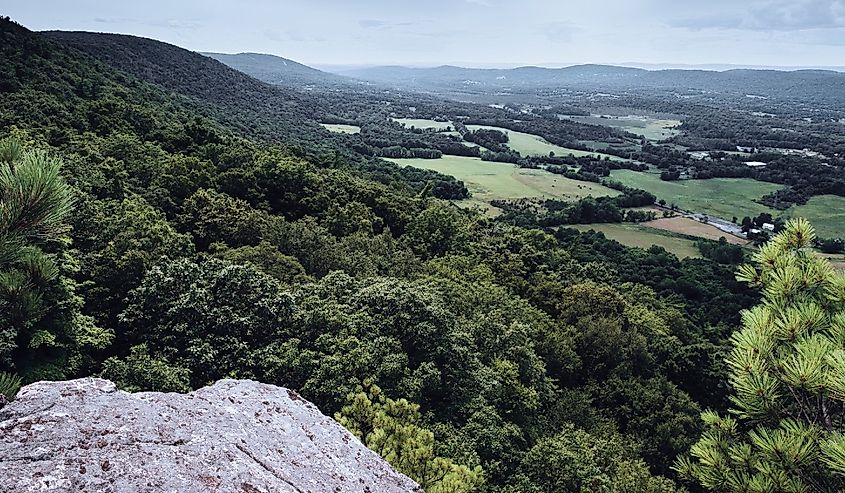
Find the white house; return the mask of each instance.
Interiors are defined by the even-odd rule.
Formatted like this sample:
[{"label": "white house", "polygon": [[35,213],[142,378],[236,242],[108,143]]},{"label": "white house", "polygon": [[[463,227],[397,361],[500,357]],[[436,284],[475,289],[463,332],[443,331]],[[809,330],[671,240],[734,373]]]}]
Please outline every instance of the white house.
[{"label": "white house", "polygon": [[762,226],[763,231],[774,232],[775,227],[774,224],[769,223],[764,223]]}]

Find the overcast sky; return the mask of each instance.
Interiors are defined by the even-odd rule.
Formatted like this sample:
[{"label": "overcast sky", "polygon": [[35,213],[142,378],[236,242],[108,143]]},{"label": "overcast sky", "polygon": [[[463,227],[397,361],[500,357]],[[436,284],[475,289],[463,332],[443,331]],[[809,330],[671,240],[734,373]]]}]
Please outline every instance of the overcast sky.
[{"label": "overcast sky", "polygon": [[158,39],[197,51],[238,52],[249,51],[275,54],[313,65],[338,64],[395,64],[428,65],[446,63],[482,66],[509,66],[526,64],[603,63],[731,64],[785,66],[824,66],[845,65],[845,0],[360,0],[150,0],[127,2],[115,0],[3,0],[0,11],[33,30],[61,29],[126,33]]}]

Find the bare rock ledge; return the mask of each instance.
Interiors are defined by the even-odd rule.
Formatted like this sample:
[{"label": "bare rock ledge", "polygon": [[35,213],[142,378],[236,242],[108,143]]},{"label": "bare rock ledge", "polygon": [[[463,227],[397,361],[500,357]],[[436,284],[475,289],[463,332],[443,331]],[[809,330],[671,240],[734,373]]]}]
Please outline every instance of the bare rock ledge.
[{"label": "bare rock ledge", "polygon": [[61,382],[39,382],[23,387],[16,400],[0,411],[0,492],[179,492],[237,492],[242,493],[277,492],[316,493],[367,492],[372,493],[423,492],[417,484],[398,472],[332,419],[291,390],[252,381],[224,380],[187,394],[146,392],[130,394],[119,390],[108,380],[88,378]]}]

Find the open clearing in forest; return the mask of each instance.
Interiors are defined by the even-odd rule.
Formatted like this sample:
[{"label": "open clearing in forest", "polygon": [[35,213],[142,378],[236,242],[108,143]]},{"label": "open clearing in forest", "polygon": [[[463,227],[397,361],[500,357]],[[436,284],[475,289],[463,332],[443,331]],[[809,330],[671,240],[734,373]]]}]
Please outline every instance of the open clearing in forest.
[{"label": "open clearing in forest", "polygon": [[430,128],[438,130],[445,130],[448,128],[453,128],[452,122],[440,122],[428,119],[417,119],[397,118],[393,120],[405,125],[407,128],[414,127],[420,129],[426,129]]},{"label": "open clearing in forest", "polygon": [[622,223],[605,223],[597,224],[566,225],[562,227],[571,227],[582,232],[592,230],[603,233],[608,238],[627,246],[647,249],[654,245],[659,246],[680,258],[702,258],[701,254],[694,241],[672,233],[651,228],[642,224]]},{"label": "open clearing in forest", "polygon": [[641,136],[649,140],[656,141],[667,139],[677,135],[681,132],[675,127],[681,126],[681,121],[669,119],[659,119],[638,115],[619,116],[599,115],[593,115],[589,116],[568,116],[567,119],[587,124],[607,126],[630,132]]},{"label": "open clearing in forest", "polygon": [[766,211],[776,217],[780,212],[753,201],[781,188],[780,185],[758,181],[748,178],[714,178],[703,180],[689,180],[663,181],[656,172],[640,172],[624,169],[611,171],[611,178],[627,186],[648,191],[660,199],[666,200],[667,204],[675,204],[683,210],[704,213],[729,220],[733,217],[741,218],[745,216],[754,217]]},{"label": "open clearing in forest", "polygon": [[543,170],[519,168],[512,164],[487,161],[483,161],[479,158],[445,155],[439,159],[387,159],[401,166],[410,166],[437,171],[463,181],[473,195],[470,200],[458,201],[459,206],[479,206],[491,214],[495,214],[498,210],[490,207],[489,201],[496,199],[542,198],[553,198],[561,200],[575,200],[588,196],[611,196],[620,195],[617,191],[598,184],[573,180]]},{"label": "open clearing in forest", "polygon": [[727,242],[738,245],[745,246],[749,244],[749,241],[727,233],[711,225],[685,217],[679,216],[668,218],[661,218],[641,224],[651,228],[692,236],[718,241],[721,237],[725,238]]},{"label": "open clearing in forest", "polygon": [[558,156],[563,156],[571,154],[577,157],[584,156],[594,156],[603,159],[606,157],[618,161],[631,161],[626,159],[611,155],[597,152],[592,152],[568,148],[556,145],[537,135],[510,130],[505,128],[482,125],[466,125],[469,130],[487,129],[498,130],[508,135],[509,140],[507,146],[525,156],[530,156],[547,155],[552,151]]},{"label": "open clearing in forest", "polygon": [[321,123],[320,125],[328,130],[336,133],[340,133],[355,134],[360,133],[361,129],[360,127],[355,125],[341,124],[329,124]]},{"label": "open clearing in forest", "polygon": [[833,195],[823,195],[811,197],[807,204],[793,207],[787,210],[785,215],[791,217],[803,217],[810,221],[815,228],[818,236],[826,238],[839,237],[845,238],[845,197]]}]

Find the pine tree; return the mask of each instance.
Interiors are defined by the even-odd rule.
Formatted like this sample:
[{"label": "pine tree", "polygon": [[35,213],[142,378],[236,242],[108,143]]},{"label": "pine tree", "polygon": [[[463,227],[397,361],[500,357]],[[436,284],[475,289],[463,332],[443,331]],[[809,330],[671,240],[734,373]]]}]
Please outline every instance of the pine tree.
[{"label": "pine tree", "polygon": [[87,364],[91,350],[100,348],[109,342],[112,334],[95,326],[93,319],[80,313],[82,301],[75,293],[75,284],[66,274],[76,268],[76,263],[68,249],[69,242],[65,234],[68,230],[65,220],[73,208],[73,193],[59,173],[61,161],[43,151],[26,150],[14,139],[0,140],[0,370],[26,371],[25,380],[48,378],[65,378]]},{"label": "pine tree", "polygon": [[0,408],[1,408],[15,397],[21,386],[21,380],[19,376],[10,373],[0,372]]},{"label": "pine tree", "polygon": [[361,391],[349,396],[349,402],[335,418],[368,447],[376,452],[396,469],[416,481],[429,493],[464,493],[475,491],[483,485],[483,473],[480,465],[473,468],[457,464],[450,459],[436,456],[434,450],[434,434],[420,425],[419,406],[404,399],[394,400],[386,397],[376,385],[370,385],[368,392]]},{"label": "pine tree", "polygon": [[784,231],[762,247],[754,256],[755,266],[745,265],[740,268],[736,279],[761,288],[764,301],[742,314],[743,327],[731,337],[732,350],[728,358],[732,408],[727,416],[710,411],[701,413],[706,430],[691,450],[691,457],[679,459],[674,468],[685,478],[699,483],[709,490],[725,492],[833,492],[845,488],[845,328],[845,277],[836,273],[828,261],[815,255],[810,248],[815,237],[814,230],[806,220],[796,219],[788,222]]},{"label": "pine tree", "polygon": [[24,152],[20,143],[13,139],[5,139],[0,144],[0,366],[10,368],[12,364],[12,353],[17,347],[18,333],[36,317],[41,308],[39,288],[52,280],[57,276],[56,264],[33,244],[57,236],[63,229],[62,220],[70,209],[71,202],[69,189],[58,175],[58,164],[44,153],[36,152]]}]

